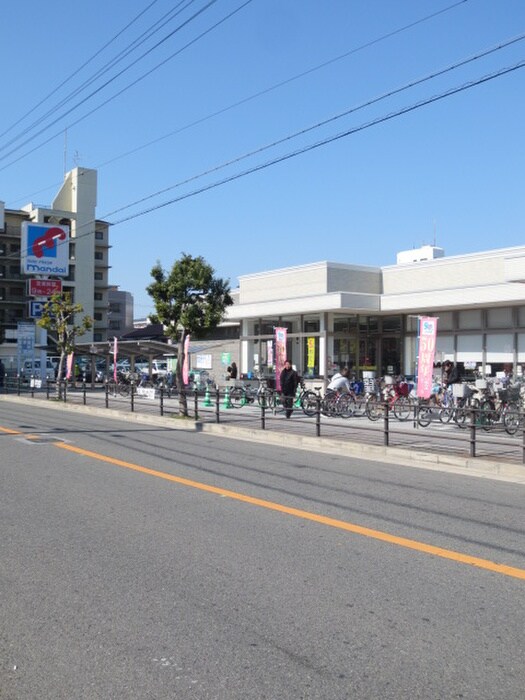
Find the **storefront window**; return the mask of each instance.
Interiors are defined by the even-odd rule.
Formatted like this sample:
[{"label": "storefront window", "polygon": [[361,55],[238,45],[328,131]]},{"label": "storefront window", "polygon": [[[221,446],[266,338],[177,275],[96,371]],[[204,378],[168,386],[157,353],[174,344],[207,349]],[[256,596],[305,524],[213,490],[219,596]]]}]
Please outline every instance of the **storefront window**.
[{"label": "storefront window", "polygon": [[357,363],[357,338],[334,338],[333,363],[340,369],[347,366],[350,370],[355,370]]},{"label": "storefront window", "polygon": [[303,324],[303,329],[305,333],[316,333],[320,332],[320,322],[319,318],[314,318],[312,319],[304,319]]},{"label": "storefront window", "polygon": [[382,319],[383,333],[400,333],[401,329],[401,316],[387,316]]},{"label": "storefront window", "polygon": [[351,316],[334,316],[333,327],[334,333],[349,333],[354,332],[357,328],[357,318],[356,314]]}]

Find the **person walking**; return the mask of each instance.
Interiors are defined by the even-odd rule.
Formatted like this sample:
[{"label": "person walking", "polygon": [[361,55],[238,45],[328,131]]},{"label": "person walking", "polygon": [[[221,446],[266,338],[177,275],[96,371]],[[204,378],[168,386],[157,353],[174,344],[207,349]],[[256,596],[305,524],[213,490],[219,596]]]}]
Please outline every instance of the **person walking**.
[{"label": "person walking", "polygon": [[280,375],[280,386],[283,399],[283,403],[285,410],[286,418],[290,418],[293,411],[293,403],[295,399],[296,390],[299,383],[299,375],[293,368],[289,360],[286,360]]}]

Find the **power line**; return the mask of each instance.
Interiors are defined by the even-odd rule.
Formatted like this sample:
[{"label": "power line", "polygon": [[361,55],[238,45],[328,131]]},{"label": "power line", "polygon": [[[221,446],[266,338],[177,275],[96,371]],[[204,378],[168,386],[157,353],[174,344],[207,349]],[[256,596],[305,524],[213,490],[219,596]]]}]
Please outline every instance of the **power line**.
[{"label": "power line", "polygon": [[[79,123],[141,81],[147,77],[156,70],[181,53],[228,20],[252,2],[254,0],[246,0],[242,4],[220,20],[162,61],[112,96],[66,127],[69,128]],[[58,136],[62,134],[62,130],[50,137],[39,145],[28,151],[9,163],[0,168],[0,172],[6,169],[32,153],[48,143]],[[4,154],[0,159],[3,160],[22,146],[19,146],[8,154]],[[210,5],[218,1],[216,0],[210,0],[207,6],[198,12],[204,11]],[[34,136],[28,140],[33,140]],[[42,131],[46,130],[51,124]],[[85,102],[87,98],[82,101]]]},{"label": "power line", "polygon": [[324,139],[292,152],[277,157],[271,160],[225,178],[150,208],[124,218],[109,223],[114,226],[139,217],[191,197],[254,173],[303,154],[382,123],[443,99],[524,67],[525,59],[514,66],[505,68],[476,80],[448,90],[438,95],[420,101],[414,104],[368,122],[330,137]]},{"label": "power line", "polygon": [[47,101],[57,92],[88,65],[130,27],[159,0],[151,0],[153,1],[137,15],[122,29],[116,34],[89,58],[58,85],[46,96],[43,98],[33,107],[9,127],[0,134],[0,139],[9,132]]},{"label": "power line", "polygon": [[[182,23],[178,25],[175,29],[116,74],[86,96],[65,112],[54,119],[46,126],[41,129],[14,148],[7,153],[0,156],[0,160],[4,160],[28,143],[32,141],[64,118],[109,85],[157,48],[195,19],[219,0],[208,0],[207,4]],[[189,0],[188,5],[192,3],[195,0]],[[247,0],[248,3],[253,0]]]},{"label": "power line", "polygon": [[225,107],[165,134],[134,149],[113,158],[97,166],[98,169],[137,152],[168,138],[214,118],[278,89],[309,75],[352,55],[425,22],[453,9],[463,4],[469,0],[461,0],[438,11],[389,32],[345,52],[339,55],[255,93]]},{"label": "power line", "polygon": [[[125,157],[132,155],[148,147],[200,124],[284,86],[309,75],[363,50],[430,20],[440,15],[450,11],[467,2],[469,0],[460,0],[451,5],[388,32],[341,54],[282,81],[246,97],[232,104],[178,128],[131,150],[119,155],[96,166],[97,170]],[[61,182],[20,198],[13,201],[22,200],[61,184]],[[37,149],[33,150],[21,157],[23,158]],[[93,113],[93,111],[81,118],[83,119]],[[66,128],[70,128],[79,122],[78,121]],[[49,142],[50,138],[38,148]],[[97,109],[107,103],[107,101],[100,105]],[[51,138],[56,138],[57,133]],[[10,164],[16,163],[18,159]]]},{"label": "power line", "polygon": [[[525,67],[525,59],[516,64],[498,70],[469,82],[449,89],[443,92],[364,123],[277,157],[199,188],[157,205],[118,220],[107,222],[112,226],[118,225],[203,193],[246,176],[263,170],[280,163],[360,132],[444,99]],[[82,233],[78,233],[82,228],[91,227],[98,221],[104,221],[112,214],[107,214],[87,222],[77,228],[75,237],[72,242],[91,234],[92,230]],[[18,259],[19,254],[4,256],[3,260]],[[63,245],[59,241],[57,245]]]},{"label": "power line", "polygon": [[154,198],[168,191],[184,185],[255,155],[326,125],[393,96],[464,66],[487,56],[525,39],[525,32],[493,47],[420,78],[412,81],[402,86],[389,91],[356,106],[339,113],[315,124],[244,154],[163,189],[133,202],[109,213],[105,216],[110,216]]}]

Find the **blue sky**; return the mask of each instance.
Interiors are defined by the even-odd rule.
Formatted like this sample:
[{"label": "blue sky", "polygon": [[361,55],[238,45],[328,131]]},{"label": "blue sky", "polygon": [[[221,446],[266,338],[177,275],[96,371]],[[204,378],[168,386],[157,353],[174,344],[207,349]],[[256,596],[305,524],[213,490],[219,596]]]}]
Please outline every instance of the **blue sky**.
[{"label": "blue sky", "polygon": [[[31,201],[48,205],[59,188],[65,170],[76,165],[99,169],[98,217],[115,222],[319,142],[331,142],[245,176],[116,225],[111,230],[110,282],[134,293],[136,318],[144,316],[153,308],[145,289],[157,259],[168,270],[182,252],[203,256],[235,289],[240,275],[323,260],[368,265],[395,264],[396,252],[435,242],[451,255],[524,244],[525,199],[523,195],[525,67],[386,120],[387,116],[525,60],[525,39],[384,99],[380,97],[525,34],[525,1],[515,0],[250,0],[215,0],[127,0],[72,3],[68,0],[21,0],[3,7],[3,39],[0,45],[4,95],[0,119],[0,197],[12,209]],[[180,5],[180,14],[127,58],[72,99],[68,96],[163,16]],[[91,98],[87,96],[201,9],[195,18]],[[229,165],[224,164],[283,139],[287,140]],[[115,214],[119,209],[167,188],[174,188]],[[56,119],[56,123],[23,146],[24,141]],[[173,186],[220,166],[226,166],[183,185]],[[149,75],[109,100],[150,70]]]}]

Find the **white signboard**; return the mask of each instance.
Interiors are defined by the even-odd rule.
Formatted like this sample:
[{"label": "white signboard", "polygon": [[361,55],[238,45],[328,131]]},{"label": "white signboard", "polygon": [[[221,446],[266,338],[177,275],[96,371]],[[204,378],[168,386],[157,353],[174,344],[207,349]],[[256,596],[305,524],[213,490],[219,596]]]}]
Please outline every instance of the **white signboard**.
[{"label": "white signboard", "polygon": [[212,354],[197,354],[195,358],[195,365],[194,365],[196,369],[212,369]]},{"label": "white signboard", "polygon": [[26,221],[22,223],[21,248],[21,273],[32,275],[50,275],[64,277],[69,275],[69,227],[60,225],[38,224]]}]

